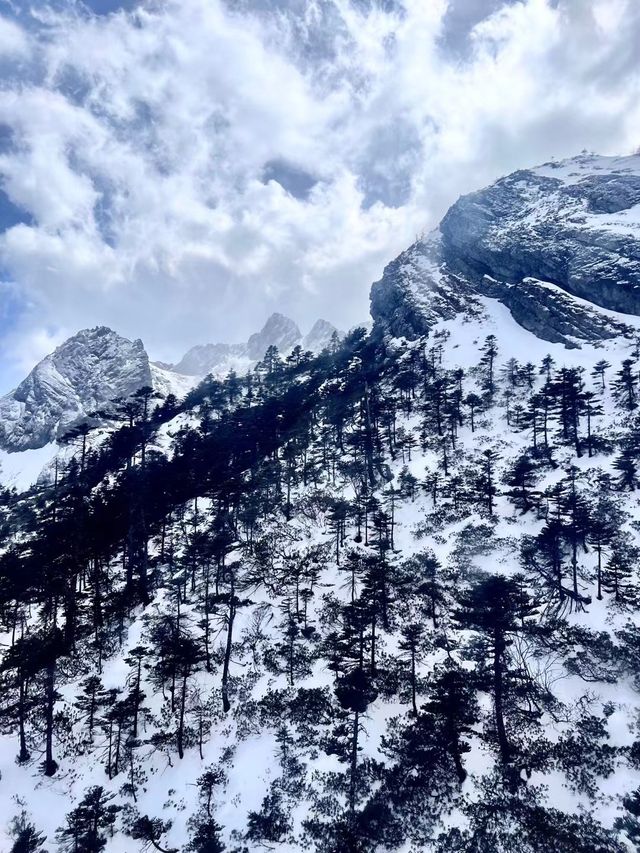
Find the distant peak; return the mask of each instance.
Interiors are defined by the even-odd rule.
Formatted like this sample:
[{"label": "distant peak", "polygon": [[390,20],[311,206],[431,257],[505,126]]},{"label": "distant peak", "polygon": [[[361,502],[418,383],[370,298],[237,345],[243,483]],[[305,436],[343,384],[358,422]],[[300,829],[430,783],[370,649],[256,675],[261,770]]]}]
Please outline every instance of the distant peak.
[{"label": "distant peak", "polygon": [[319,352],[329,345],[334,334],[337,334],[339,338],[343,337],[344,333],[337,329],[333,324],[326,320],[321,318],[316,321],[303,340],[303,349],[315,352]]},{"label": "distant peak", "polygon": [[140,339],[132,341],[121,336],[106,326],[98,326],[80,331],[65,341],[35,366],[14,391],[0,398],[0,447],[12,451],[41,447],[62,435],[73,422],[117,397],[126,397],[140,388],[152,383],[148,357]]},{"label": "distant peak", "polygon": [[295,345],[301,341],[302,335],[296,323],[285,315],[275,312],[268,319],[260,332],[251,335],[247,342],[247,356],[254,361],[260,360],[270,346],[275,346],[282,352],[292,349]]},{"label": "distant peak", "polygon": [[288,329],[295,330],[299,335],[301,334],[298,326],[292,319],[278,312],[274,312],[269,317],[265,323],[261,331],[264,332],[271,329]]}]

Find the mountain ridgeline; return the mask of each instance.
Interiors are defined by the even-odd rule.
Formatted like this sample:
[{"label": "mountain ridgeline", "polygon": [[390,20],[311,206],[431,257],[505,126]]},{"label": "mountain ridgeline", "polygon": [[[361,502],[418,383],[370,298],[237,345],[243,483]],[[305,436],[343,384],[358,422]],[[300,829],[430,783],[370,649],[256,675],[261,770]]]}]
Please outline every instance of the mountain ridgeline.
[{"label": "mountain ridgeline", "polygon": [[191,348],[177,365],[151,362],[141,340],[129,341],[105,326],[84,330],[71,337],[37,365],[15,390],[0,399],[0,448],[12,452],[38,448],[59,440],[79,422],[88,421],[94,426],[104,423],[106,411],[115,400],[122,401],[142,388],[151,387],[161,396],[183,396],[198,380],[209,374],[226,374],[235,368],[249,370],[274,346],[284,355],[299,347],[316,353],[329,345],[333,336],[341,335],[335,327],[323,320],[318,320],[304,338],[294,321],[276,313],[269,318],[261,331],[252,335],[246,344],[210,344]]},{"label": "mountain ridgeline", "polygon": [[491,297],[504,304],[518,323],[542,339],[571,346],[612,338],[628,331],[622,318],[611,316],[610,311],[636,315],[640,314],[640,156],[623,158],[585,156],[511,174],[490,187],[459,199],[449,210],[438,229],[387,266],[383,278],[372,287],[371,302],[373,319],[391,334],[412,338],[426,331],[434,322],[477,310],[479,297]]},{"label": "mountain ridgeline", "polygon": [[[640,849],[640,323],[639,304],[640,160],[584,156],[514,174],[454,204],[437,230],[389,264],[371,292],[373,327],[341,335],[318,323],[313,344],[279,314],[245,345],[197,347],[175,368],[150,364],[142,347],[99,329],[77,335],[92,353],[101,346],[90,384],[59,348],[4,405],[39,424],[39,402],[61,375],[78,399],[72,426],[52,407],[48,437],[66,429],[67,451],[58,457],[55,476],[24,491],[0,490],[0,816],[0,850],[123,851],[334,853],[621,853]],[[159,391],[153,368],[168,374],[204,376],[181,395]],[[88,408],[108,409],[95,430]],[[2,415],[4,431],[27,421]]]}]

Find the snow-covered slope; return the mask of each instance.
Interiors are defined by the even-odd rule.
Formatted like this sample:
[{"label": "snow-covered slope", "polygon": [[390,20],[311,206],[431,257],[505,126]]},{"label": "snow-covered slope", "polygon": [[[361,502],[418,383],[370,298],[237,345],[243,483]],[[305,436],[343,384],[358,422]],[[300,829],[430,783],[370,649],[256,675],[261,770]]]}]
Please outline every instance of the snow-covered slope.
[{"label": "snow-covered slope", "polygon": [[[228,557],[242,590],[235,619],[230,713],[221,711],[220,682],[226,630],[223,591],[214,597],[210,671],[201,662],[188,677],[187,746],[182,760],[175,753],[175,732],[180,706],[153,683],[154,650],[149,631],[175,611],[173,590],[185,588],[179,611],[183,633],[202,638],[202,605],[184,577],[191,577],[192,541],[206,534],[217,510],[204,494],[167,528],[172,564],[161,562],[159,537],[151,547],[166,579],[150,605],[133,613],[121,641],[99,672],[103,703],[113,690],[130,697],[135,678],[135,649],[144,649],[141,723],[135,740],[129,732],[117,747],[131,764],[113,771],[109,740],[110,718],[102,705],[93,742],[87,742],[87,716],[77,705],[86,673],[61,675],[55,755],[61,766],[51,779],[43,778],[36,757],[17,765],[15,732],[0,736],[0,813],[12,816],[23,801],[36,825],[50,839],[93,784],[103,786],[114,804],[166,822],[162,848],[183,851],[192,835],[194,818],[205,813],[206,796],[198,783],[209,773],[217,780],[211,809],[228,849],[257,853],[266,846],[280,853],[349,849],[322,845],[321,829],[310,835],[305,822],[321,814],[329,833],[343,803],[348,762],[338,756],[340,731],[350,726],[330,702],[337,683],[328,649],[352,598],[348,561],[373,559],[379,546],[370,517],[369,543],[362,541],[357,512],[348,516],[338,555],[330,506],[359,501],[349,474],[352,453],[335,450],[338,474],[321,471],[315,484],[296,477],[291,496],[292,512],[269,515],[258,522],[259,551],[242,541]],[[382,768],[392,766],[389,744],[399,726],[412,731],[407,659],[400,649],[406,625],[421,619],[427,635],[417,663],[418,704],[427,700],[434,673],[455,663],[471,669],[472,638],[451,620],[453,594],[485,572],[512,578],[521,568],[520,545],[544,526],[544,499],[539,511],[517,512],[504,485],[499,487],[492,515],[466,500],[456,508],[453,483],[474,482],[473,467],[488,449],[497,453],[495,477],[501,484],[515,461],[531,447],[531,430],[506,421],[505,398],[515,412],[545,386],[539,364],[549,354],[557,367],[581,367],[586,378],[598,361],[607,359],[615,371],[632,349],[625,337],[584,343],[581,350],[541,340],[514,321],[507,307],[493,297],[477,296],[472,311],[434,322],[428,338],[388,340],[389,377],[375,392],[390,400],[396,379],[412,364],[433,363],[436,377],[451,376],[461,367],[464,394],[482,393],[478,363],[487,335],[498,337],[495,401],[470,421],[467,410],[452,442],[422,427],[429,398],[407,396],[396,412],[393,452],[384,451],[387,471],[373,492],[377,507],[393,507],[394,537],[388,576],[420,555],[434,554],[447,591],[438,603],[438,626],[433,628],[413,591],[420,580],[399,589],[388,629],[378,625],[378,694],[357,722],[361,736],[357,760],[362,769],[361,804],[386,780]],[[624,812],[621,798],[640,784],[640,770],[629,758],[637,733],[638,695],[627,678],[612,683],[598,672],[585,681],[564,665],[557,650],[542,658],[522,641],[518,649],[555,702],[525,735],[544,745],[547,765],[539,760],[522,784],[540,807],[558,809],[564,820],[586,809],[608,830]],[[488,780],[497,797],[499,789],[489,694],[481,692],[480,720],[466,733],[465,780],[454,793],[434,787],[428,773],[421,782],[423,808],[399,818],[398,844],[372,842],[365,850],[429,853],[477,848],[438,846],[437,834],[468,828]],[[580,551],[580,591],[590,605],[562,610],[569,627],[613,636],[638,616],[615,604],[612,593],[597,601],[595,585],[596,553]],[[561,481],[569,465],[576,465],[581,486],[595,500],[598,472],[612,473],[611,454],[576,457],[570,444],[554,446],[554,467],[541,465],[535,488],[538,495]],[[616,435],[627,422],[608,381],[598,397],[605,413],[598,418],[597,435]],[[138,849],[127,834],[127,812],[120,812],[105,845],[108,853],[129,853]],[[621,494],[620,525],[631,536],[640,511],[635,493]],[[295,624],[312,626],[312,632],[287,634],[280,614],[290,612],[297,594],[308,603]],[[535,364],[530,386],[521,377],[513,388],[502,367],[513,358]],[[167,437],[198,423],[194,412],[162,427]],[[322,396],[341,393],[347,376],[329,378]],[[288,642],[296,643],[295,678],[292,685],[286,663]],[[266,553],[272,561],[268,585],[257,582]],[[632,851],[623,838],[610,848],[595,844],[593,851]],[[295,574],[311,553],[315,575]],[[502,801],[495,820],[509,820],[509,800]],[[592,734],[587,721],[604,720],[603,734]],[[366,601],[363,582],[358,575],[354,591]],[[36,720],[28,743],[40,743]],[[194,573],[198,590],[207,561]],[[494,846],[491,853],[511,853],[514,847]],[[356,441],[358,419],[346,433]],[[407,767],[406,792],[416,770]],[[247,564],[249,578],[242,580],[241,566]],[[442,473],[443,446],[449,471]],[[199,746],[199,720],[206,730]],[[580,747],[578,771],[572,755]],[[592,757],[606,747],[605,760]],[[371,817],[374,839],[379,824]]]},{"label": "snow-covered slope", "polygon": [[197,382],[197,377],[180,373],[167,366],[161,365],[156,362],[150,362],[151,386],[157,393],[166,398],[170,395],[174,396],[179,400],[183,399],[186,394],[194,387]]},{"label": "snow-covered slope", "polygon": [[[74,637],[55,659],[34,655],[33,670],[11,657],[12,644],[46,641],[59,588],[15,583],[40,570],[37,507],[25,497],[0,508],[10,544],[0,550],[13,584],[1,585],[0,675],[4,675],[0,740],[0,846],[11,846],[5,823],[23,807],[50,845],[61,827],[74,842],[74,810],[97,785],[116,811],[101,827],[106,853],[134,853],[139,849],[297,853],[633,853],[640,837],[640,471],[640,317],[635,308],[634,161],[582,157],[514,175],[454,206],[439,231],[395,259],[372,289],[373,334],[354,332],[332,358],[287,365],[248,380],[204,382],[188,408],[116,446],[115,470],[70,480],[61,517],[42,512],[53,550],[60,521],[73,546],[60,562],[66,583],[56,619]],[[51,724],[53,765],[43,774],[47,719]],[[487,595],[487,578],[509,592],[506,600]],[[277,320],[272,326],[284,341],[292,327]],[[151,365],[156,385],[168,368]],[[322,325],[309,335],[323,341],[329,332]],[[59,492],[41,498],[56,508]]]}]

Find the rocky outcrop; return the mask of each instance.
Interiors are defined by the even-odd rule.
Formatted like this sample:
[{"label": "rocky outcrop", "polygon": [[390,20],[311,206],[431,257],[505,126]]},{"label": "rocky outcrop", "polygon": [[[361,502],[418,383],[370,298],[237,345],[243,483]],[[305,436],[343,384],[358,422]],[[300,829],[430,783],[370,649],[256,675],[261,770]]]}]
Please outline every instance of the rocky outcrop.
[{"label": "rocky outcrop", "polygon": [[194,376],[202,376],[220,369],[220,367],[244,356],[246,348],[245,344],[229,344],[219,343],[211,344],[197,345],[191,348],[173,368],[178,373]]},{"label": "rocky outcrop", "polygon": [[371,291],[372,314],[379,327],[390,334],[416,337],[438,321],[475,308],[468,300],[474,296],[487,296],[502,301],[520,324],[543,339],[575,347],[581,341],[597,341],[630,332],[623,319],[597,309],[640,315],[640,157],[604,158],[585,155],[573,159],[511,174],[487,188],[460,198],[448,211],[436,232],[391,263]]},{"label": "rocky outcrop", "polygon": [[270,316],[262,329],[249,337],[246,347],[246,355],[250,360],[255,361],[262,359],[267,349],[271,346],[276,346],[280,352],[284,353],[288,351],[301,341],[302,335],[295,322],[281,314],[275,313]]},{"label": "rocky outcrop", "polygon": [[381,279],[372,285],[370,297],[371,313],[375,328],[381,329],[395,337],[405,337],[411,339],[424,334],[439,320],[452,319],[460,313],[473,314],[481,310],[475,296],[474,288],[469,286],[464,279],[450,274],[442,258],[439,235],[435,234],[426,240],[417,242],[386,266]]},{"label": "rocky outcrop", "polygon": [[303,350],[317,353],[329,346],[335,333],[341,339],[344,335],[334,325],[323,319],[320,319],[315,322],[310,331],[306,334],[302,340],[302,346]]},{"label": "rocky outcrop", "polygon": [[73,422],[118,397],[126,397],[141,387],[152,384],[152,376],[148,357],[141,340],[129,341],[104,326],[82,331],[70,338],[39,363],[15,390],[0,399],[0,447],[11,452],[41,447],[62,435]]}]

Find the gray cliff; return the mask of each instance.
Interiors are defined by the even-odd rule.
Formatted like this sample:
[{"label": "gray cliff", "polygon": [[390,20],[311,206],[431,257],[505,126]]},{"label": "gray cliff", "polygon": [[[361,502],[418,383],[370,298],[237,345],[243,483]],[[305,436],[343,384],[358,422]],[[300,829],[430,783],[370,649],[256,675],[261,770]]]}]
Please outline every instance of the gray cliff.
[{"label": "gray cliff", "polygon": [[541,338],[575,347],[582,341],[597,341],[628,332],[623,319],[606,312],[640,315],[640,157],[612,158],[583,155],[573,159],[511,174],[482,190],[462,197],[448,210],[437,231],[417,243],[386,267],[382,279],[371,287],[371,311],[377,327],[391,334],[412,337],[424,333],[434,322],[477,309],[477,296],[493,297],[506,305],[519,323]]}]

